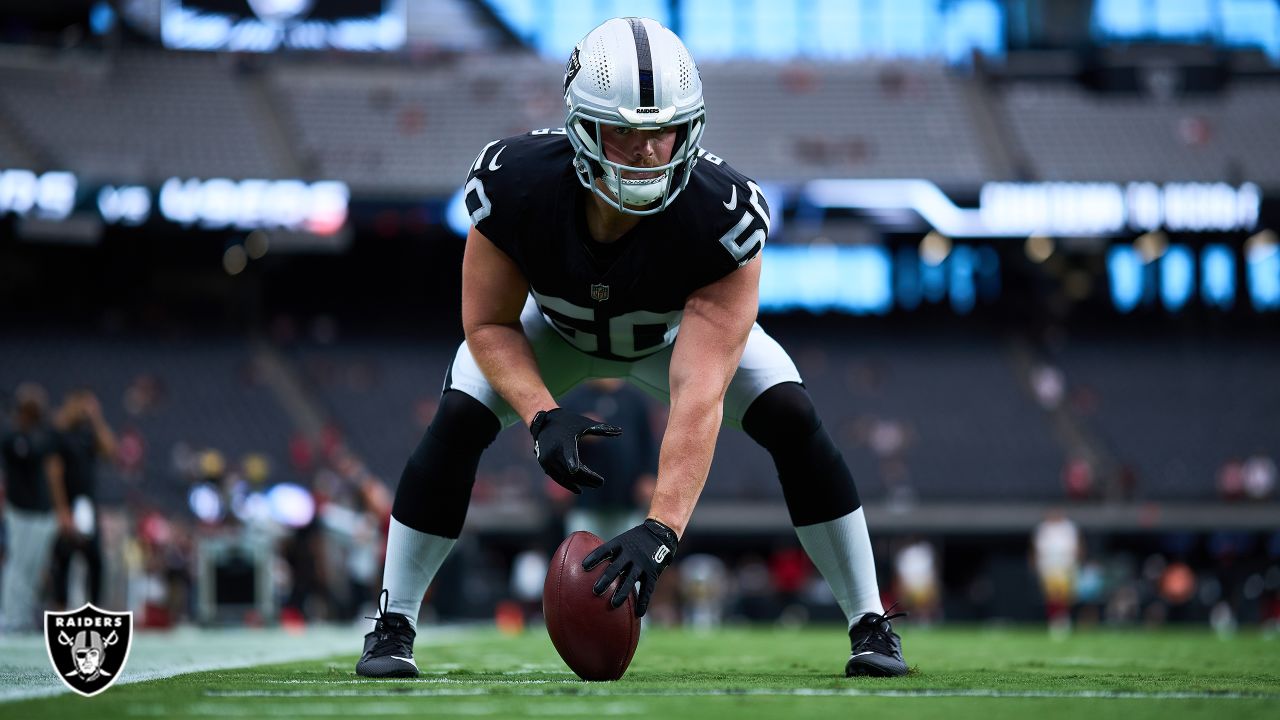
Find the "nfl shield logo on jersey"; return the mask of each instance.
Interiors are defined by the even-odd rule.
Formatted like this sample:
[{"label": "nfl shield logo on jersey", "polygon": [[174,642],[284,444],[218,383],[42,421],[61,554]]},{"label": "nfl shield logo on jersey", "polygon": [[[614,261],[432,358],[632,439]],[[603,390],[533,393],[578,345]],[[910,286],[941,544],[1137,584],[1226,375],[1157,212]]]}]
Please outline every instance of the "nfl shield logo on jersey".
[{"label": "nfl shield logo on jersey", "polygon": [[132,612],[116,613],[102,610],[91,604],[87,604],[76,610],[67,612],[45,612],[45,635],[47,651],[53,668],[64,683],[73,691],[87,697],[101,693],[117,680],[127,661],[132,639]]},{"label": "nfl shield logo on jersey", "polygon": [[608,301],[610,294],[610,288],[608,285],[600,284],[592,284],[590,287],[590,297],[597,302]]}]

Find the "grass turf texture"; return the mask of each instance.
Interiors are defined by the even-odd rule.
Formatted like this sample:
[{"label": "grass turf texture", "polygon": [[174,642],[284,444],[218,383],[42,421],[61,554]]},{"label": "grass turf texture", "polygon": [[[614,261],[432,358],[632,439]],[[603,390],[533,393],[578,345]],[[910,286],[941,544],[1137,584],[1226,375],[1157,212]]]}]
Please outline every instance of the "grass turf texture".
[{"label": "grass turf texture", "polygon": [[[914,671],[908,677],[893,679],[845,679],[841,675],[849,647],[840,628],[772,629],[731,629],[702,634],[673,630],[646,630],[635,659],[623,681],[585,684],[567,671],[540,627],[513,638],[488,630],[470,631],[441,646],[419,647],[417,658],[424,675],[416,681],[371,681],[353,675],[355,656],[201,673],[115,686],[92,700],[73,695],[0,703],[0,718],[113,718],[372,717],[543,717],[620,716],[679,718],[848,718],[858,713],[954,720],[991,717],[1096,718],[1280,717],[1280,641],[1247,632],[1225,641],[1199,630],[1078,632],[1064,641],[1051,641],[1042,629],[914,629],[903,625],[906,656]],[[361,639],[352,632],[353,649]]]}]

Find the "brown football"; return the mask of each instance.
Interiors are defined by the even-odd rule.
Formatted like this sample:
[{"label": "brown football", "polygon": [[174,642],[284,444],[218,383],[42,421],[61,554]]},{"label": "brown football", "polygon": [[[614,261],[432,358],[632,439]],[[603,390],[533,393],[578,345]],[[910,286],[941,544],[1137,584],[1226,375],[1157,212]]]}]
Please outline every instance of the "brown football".
[{"label": "brown football", "polygon": [[589,532],[578,531],[571,534],[563,541],[552,556],[544,586],[543,609],[547,629],[553,644],[564,661],[582,679],[590,681],[616,680],[622,677],[630,663],[638,644],[641,624],[635,613],[635,591],[631,591],[622,606],[615,609],[608,602],[620,580],[615,580],[602,596],[593,595],[593,586],[609,563],[601,563],[590,572],[583,570],[582,563],[585,557],[602,544],[602,539]]}]

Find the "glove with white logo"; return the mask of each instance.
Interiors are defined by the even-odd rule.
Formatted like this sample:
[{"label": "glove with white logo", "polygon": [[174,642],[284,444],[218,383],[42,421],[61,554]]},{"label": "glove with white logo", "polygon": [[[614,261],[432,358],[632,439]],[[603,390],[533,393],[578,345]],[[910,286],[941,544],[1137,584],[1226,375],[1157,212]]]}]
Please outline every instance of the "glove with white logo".
[{"label": "glove with white logo", "polygon": [[621,606],[636,583],[640,583],[635,610],[637,617],[642,617],[646,612],[659,575],[671,562],[678,545],[678,538],[673,530],[657,520],[648,520],[603,544],[584,559],[583,568],[589,571],[605,560],[612,561],[595,583],[593,590],[596,595],[602,595],[615,578],[623,576],[624,580],[619,584],[610,601],[614,608]]},{"label": "glove with white logo", "polygon": [[534,439],[534,452],[545,473],[556,482],[575,494],[581,494],[580,486],[597,488],[604,484],[603,478],[580,461],[578,442],[583,435],[614,437],[622,435],[622,429],[616,426],[595,421],[560,408],[555,408],[549,411],[538,411],[530,424],[530,431]]}]

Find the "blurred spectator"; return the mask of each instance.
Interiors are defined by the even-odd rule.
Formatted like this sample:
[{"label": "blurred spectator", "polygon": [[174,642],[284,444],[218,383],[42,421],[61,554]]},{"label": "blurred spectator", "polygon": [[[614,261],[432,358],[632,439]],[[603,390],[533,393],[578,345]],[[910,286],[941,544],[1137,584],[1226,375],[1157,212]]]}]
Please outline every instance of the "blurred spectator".
[{"label": "blurred spectator", "polygon": [[1270,458],[1262,454],[1256,454],[1246,459],[1242,468],[1243,492],[1250,500],[1263,500],[1270,496],[1274,489],[1276,483],[1277,469],[1276,463]]},{"label": "blurred spectator", "polygon": [[580,460],[606,480],[601,488],[586,490],[566,513],[565,534],[578,530],[587,530],[602,538],[612,538],[643,522],[656,483],[657,445],[653,435],[649,407],[645,396],[618,378],[588,380],[562,403],[564,407],[598,421],[620,426],[624,431],[620,437],[608,438],[585,436],[580,443]]},{"label": "blurred spectator", "polygon": [[1072,500],[1085,500],[1091,498],[1094,494],[1094,474],[1092,465],[1087,459],[1080,457],[1075,457],[1068,460],[1062,471],[1062,480],[1066,496]]},{"label": "blurred spectator", "polygon": [[116,455],[116,462],[122,477],[135,483],[141,481],[145,463],[146,443],[141,433],[136,427],[128,426],[120,434]]},{"label": "blurred spectator", "polygon": [[733,586],[737,591],[734,606],[734,613],[748,620],[766,620],[776,618],[779,609],[776,601],[771,592],[768,567],[759,556],[747,555],[740,559],[734,570]]},{"label": "blurred spectator", "polygon": [[813,572],[813,567],[808,556],[799,545],[788,543],[776,548],[769,558],[769,571],[772,588],[785,610],[799,602]]},{"label": "blurred spectator", "polygon": [[142,373],[135,377],[125,391],[123,403],[126,410],[132,418],[151,414],[157,411],[167,398],[167,391],[163,383],[158,376],[150,373]]},{"label": "blurred spectator", "polygon": [[1177,133],[1180,140],[1189,147],[1200,147],[1208,144],[1213,139],[1213,126],[1208,118],[1197,116],[1184,116],[1177,121]]},{"label": "blurred spectator", "polygon": [[1133,501],[1137,496],[1139,480],[1136,468],[1128,462],[1125,462],[1120,465],[1114,484],[1118,499],[1122,501]]},{"label": "blurred spectator", "polygon": [[281,550],[292,580],[288,593],[283,602],[283,610],[298,618],[318,618],[331,617],[337,606],[335,601],[326,561],[329,555],[329,549],[321,522],[318,517],[305,526],[298,528],[284,539]]},{"label": "blurred spectator", "polygon": [[914,443],[916,434],[909,422],[874,416],[862,416],[856,421],[854,431],[858,444],[869,448],[877,460],[880,479],[886,489],[889,503],[901,507],[913,505],[917,499],[916,492],[910,481],[910,473],[906,463],[906,452]]},{"label": "blurred spectator", "polygon": [[894,564],[898,591],[903,599],[904,608],[910,612],[914,623],[928,625],[941,619],[941,610],[937,556],[933,544],[921,537],[910,541],[897,552]]},{"label": "blurred spectator", "polygon": [[1035,529],[1032,537],[1033,560],[1044,596],[1050,631],[1057,638],[1069,632],[1071,624],[1071,605],[1083,549],[1078,528],[1060,510],[1051,510]]},{"label": "blurred spectator", "polygon": [[291,464],[296,474],[300,476],[306,476],[313,472],[315,459],[313,447],[306,435],[300,432],[294,432],[289,439],[288,450]]},{"label": "blurred spectator", "polygon": [[241,461],[241,469],[246,480],[255,488],[260,488],[264,486],[270,477],[272,468],[270,461],[264,454],[257,452],[252,452],[245,455]]},{"label": "blurred spectator", "polygon": [[73,524],[65,490],[62,461],[58,454],[57,438],[46,422],[47,393],[40,385],[24,382],[15,392],[14,428],[0,439],[6,493],[6,557],[3,576],[3,592],[0,609],[3,613],[3,627],[9,631],[35,631],[42,584],[47,573],[49,557],[55,534],[72,532]]},{"label": "blurred spectator", "polygon": [[160,511],[150,510],[141,514],[137,526],[138,543],[141,603],[143,608],[139,623],[144,627],[171,627],[188,619],[193,598],[192,559],[194,555],[192,540],[187,528],[180,522],[168,520]]},{"label": "blurred spectator", "polygon": [[1081,625],[1096,625],[1101,619],[1103,606],[1106,599],[1106,579],[1102,565],[1094,560],[1082,565],[1079,572],[1076,587],[1076,600],[1080,607],[1078,618]]},{"label": "blurred spectator", "polygon": [[[385,542],[391,507],[391,497],[386,487],[377,479],[370,477],[359,481],[351,504],[336,501],[323,504],[319,517],[332,537],[338,542],[333,545],[345,547],[343,566],[345,570],[346,588],[334,587],[335,595],[340,595],[345,590],[347,601],[344,616],[354,619],[373,612],[372,604],[376,588],[380,587],[381,561],[385,553]],[[346,482],[334,473],[326,470],[317,475],[316,488]]]},{"label": "blurred spectator", "polygon": [[90,389],[78,389],[67,394],[55,417],[60,453],[65,469],[65,486],[73,517],[74,529],[59,536],[54,547],[53,592],[56,605],[63,609],[68,607],[71,565],[76,556],[83,558],[87,572],[85,597],[95,605],[102,607],[102,579],[103,564],[99,528],[97,488],[97,465],[99,456],[111,461],[116,455],[117,444],[115,435],[103,417],[101,406],[95,394]]},{"label": "blurred spectator", "polygon": [[517,554],[512,563],[510,586],[511,593],[521,610],[521,618],[540,614],[544,583],[548,572],[548,555],[540,550],[526,550]]},{"label": "blurred spectator", "polygon": [[1030,382],[1037,401],[1044,410],[1056,410],[1061,404],[1065,395],[1066,382],[1063,372],[1057,367],[1043,363],[1033,368],[1031,372]]},{"label": "blurred spectator", "polygon": [[684,614],[684,624],[698,630],[708,630],[719,626],[723,619],[728,589],[729,577],[724,563],[715,556],[697,553],[684,558],[679,564],[680,593]]},{"label": "blurred spectator", "polygon": [[1221,499],[1230,501],[1242,499],[1244,492],[1244,465],[1238,458],[1231,458],[1224,462],[1219,468],[1216,479],[1217,490]]},{"label": "blurred spectator", "polygon": [[1159,596],[1166,606],[1165,618],[1179,620],[1184,619],[1188,604],[1194,597],[1197,583],[1195,574],[1188,564],[1180,560],[1176,560],[1167,564],[1159,579],[1158,588]]}]

